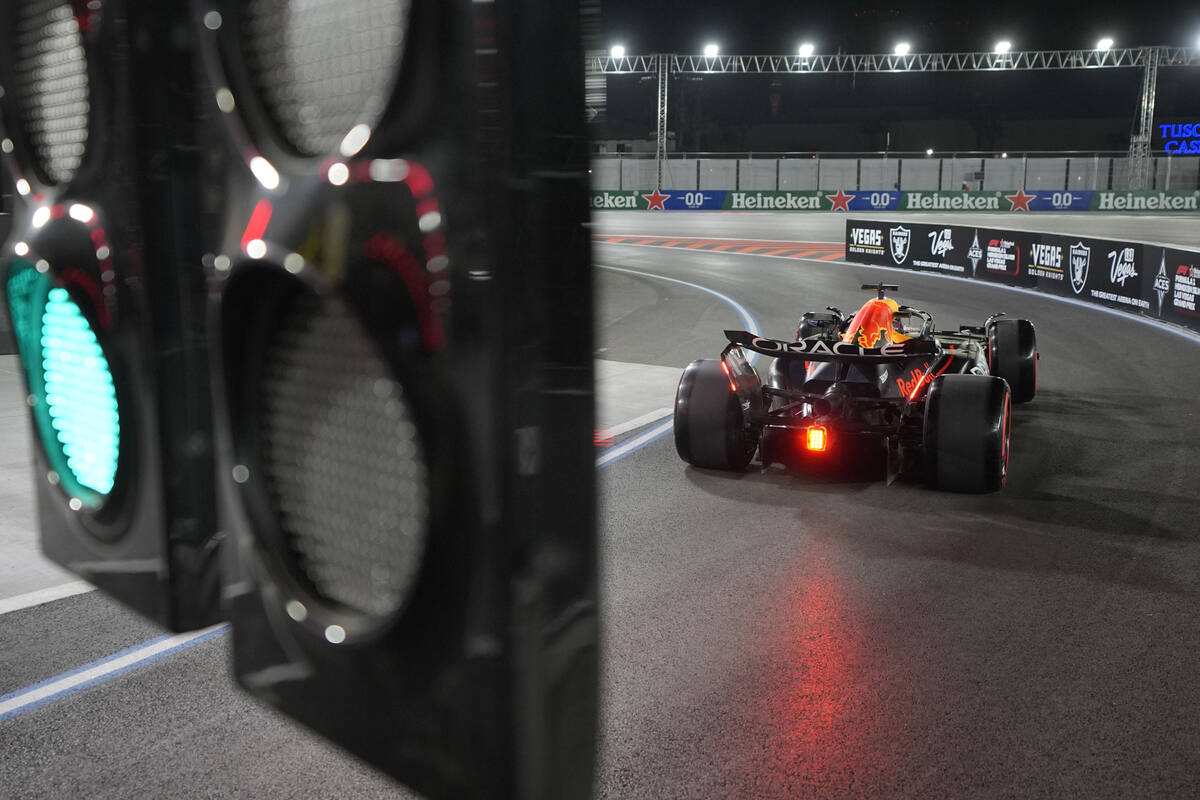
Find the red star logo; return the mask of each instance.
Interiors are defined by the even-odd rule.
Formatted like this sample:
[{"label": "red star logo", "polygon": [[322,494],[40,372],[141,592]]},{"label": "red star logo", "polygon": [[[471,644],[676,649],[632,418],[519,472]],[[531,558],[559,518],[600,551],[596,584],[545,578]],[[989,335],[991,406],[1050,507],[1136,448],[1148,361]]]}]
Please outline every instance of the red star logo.
[{"label": "red star logo", "polygon": [[1029,206],[1030,201],[1037,197],[1036,193],[1030,194],[1026,194],[1022,189],[1013,195],[1005,195],[1006,199],[1010,202],[1010,211],[1030,211]]},{"label": "red star logo", "polygon": [[834,195],[825,195],[832,203],[832,211],[849,211],[848,203],[854,199],[855,195],[846,193],[841,189]]},{"label": "red star logo", "polygon": [[652,194],[642,195],[649,203],[647,210],[665,210],[664,202],[672,196],[669,194],[663,194],[656,188]]}]

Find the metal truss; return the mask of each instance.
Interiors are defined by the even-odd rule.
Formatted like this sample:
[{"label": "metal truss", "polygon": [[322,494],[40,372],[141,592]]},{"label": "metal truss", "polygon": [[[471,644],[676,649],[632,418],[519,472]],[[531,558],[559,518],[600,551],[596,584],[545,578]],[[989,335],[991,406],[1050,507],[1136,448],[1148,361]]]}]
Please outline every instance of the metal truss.
[{"label": "metal truss", "polygon": [[779,55],[743,56],[645,55],[614,58],[609,55],[593,55],[586,58],[585,69],[588,74],[621,75],[659,73],[659,58],[669,58],[669,72],[685,74],[757,74],[915,72],[1065,70],[1073,69],[1146,67],[1154,53],[1157,57],[1157,66],[1200,66],[1200,48],[1162,46],[1103,50],[1090,49],[1041,51],[1018,51],[1001,54],[990,52],[910,54],[905,56],[884,54],[791,56]]},{"label": "metal truss", "polygon": [[1152,157],[1151,144],[1156,94],[1157,71],[1160,64],[1160,53],[1155,49],[1151,49],[1144,70],[1137,124],[1131,135],[1129,152],[1130,166],[1130,187],[1135,190],[1142,190],[1148,188],[1151,182]]},{"label": "metal truss", "polygon": [[657,129],[656,155],[657,171],[657,187],[661,187],[663,164],[666,157],[667,147],[667,123],[669,75],[669,61],[667,56],[660,56],[658,67]]}]

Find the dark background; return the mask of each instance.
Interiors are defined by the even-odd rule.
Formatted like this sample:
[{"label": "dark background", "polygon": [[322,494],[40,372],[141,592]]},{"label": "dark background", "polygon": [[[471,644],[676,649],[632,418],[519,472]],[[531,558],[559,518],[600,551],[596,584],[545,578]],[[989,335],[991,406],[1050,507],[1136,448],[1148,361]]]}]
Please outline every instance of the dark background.
[{"label": "dark background", "polygon": [[[1142,70],[1128,68],[1001,73],[922,73],[854,75],[675,75],[670,88],[669,123],[677,151],[924,151],[928,146],[940,151],[1126,150],[1140,96]],[[1114,38],[1115,47],[1149,45],[1200,45],[1200,6],[1177,3],[1073,3],[1069,4],[861,3],[830,5],[766,2],[743,3],[603,0],[602,41],[606,47],[620,42],[630,55],[657,52],[697,54],[709,40],[720,44],[722,54],[794,54],[800,41],[813,41],[817,53],[890,53],[896,41],[907,40],[915,52],[990,51],[998,39],[1009,39],[1014,50],[1091,48],[1102,35]],[[652,139],[655,127],[656,85],[652,77],[609,76],[607,113],[592,127],[594,139]],[[1155,119],[1178,119],[1200,112],[1200,67],[1159,69]]]},{"label": "dark background", "polygon": [[813,41],[817,53],[890,53],[895,43],[905,38],[916,52],[991,50],[996,40],[1009,39],[1014,50],[1091,48],[1101,36],[1113,37],[1116,47],[1155,45],[1195,46],[1200,36],[1200,5],[1182,2],[1075,2],[1071,3],[997,2],[882,2],[810,3],[757,0],[738,2],[711,0],[601,0],[602,31],[607,44],[621,42],[630,54],[669,52],[698,55],[707,41],[717,42],[725,54],[792,54],[801,41]]}]

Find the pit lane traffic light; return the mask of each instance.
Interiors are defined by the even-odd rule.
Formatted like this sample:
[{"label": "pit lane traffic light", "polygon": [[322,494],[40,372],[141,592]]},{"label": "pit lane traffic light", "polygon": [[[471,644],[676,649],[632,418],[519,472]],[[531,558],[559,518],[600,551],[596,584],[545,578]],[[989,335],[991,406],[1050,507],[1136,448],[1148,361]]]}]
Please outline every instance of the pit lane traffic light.
[{"label": "pit lane traffic light", "polygon": [[178,630],[215,620],[219,584],[232,627],[235,674],[246,689],[431,797],[583,797],[590,792],[596,710],[597,643],[592,428],[592,312],[587,230],[587,158],[576,9],[572,3],[450,0],[196,0],[190,4],[36,0],[2,5],[11,45],[0,57],[6,167],[24,204],[4,253],[4,288],[28,381],[43,545],[48,554],[148,615]]},{"label": "pit lane traffic light", "polygon": [[236,675],[251,692],[433,797],[584,797],[590,793],[596,686],[595,548],[593,499],[591,294],[587,218],[587,158],[577,14],[573,3],[364,0],[298,3],[224,0],[194,4],[217,127],[206,137],[226,153],[223,239],[206,258],[212,272],[213,332],[217,342],[218,480],[221,526],[231,536],[229,598]]},{"label": "pit lane traffic light", "polygon": [[0,261],[0,285],[25,373],[34,449],[34,479],[44,553],[167,628],[184,630],[209,624],[220,618],[209,382],[205,340],[199,216],[194,188],[198,179],[196,90],[184,20],[155,4],[29,0],[0,6],[0,152],[15,199],[12,228]]}]

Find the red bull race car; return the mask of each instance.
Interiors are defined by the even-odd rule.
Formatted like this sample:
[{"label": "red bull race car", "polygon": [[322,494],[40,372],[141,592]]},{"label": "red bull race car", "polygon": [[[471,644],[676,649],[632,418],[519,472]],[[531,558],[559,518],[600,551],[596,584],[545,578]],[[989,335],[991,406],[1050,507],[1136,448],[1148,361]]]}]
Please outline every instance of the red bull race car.
[{"label": "red bull race car", "polygon": [[[873,462],[885,468],[889,484],[901,474],[920,472],[929,486],[950,491],[985,492],[999,490],[1006,482],[1010,449],[1012,404],[1030,402],[1036,394],[1038,354],[1033,324],[994,313],[981,326],[962,326],[956,331],[937,331],[930,313],[899,304],[886,294],[900,287],[881,283],[861,286],[876,293],[850,318],[834,307],[802,315],[792,342],[766,338],[744,331],[724,331],[729,344],[718,359],[696,360],[684,370],[675,398],[674,431],[677,452],[685,462],[701,468],[744,471],[757,453],[760,464],[823,470]],[[765,385],[745,353],[751,351],[773,358]]]}]

